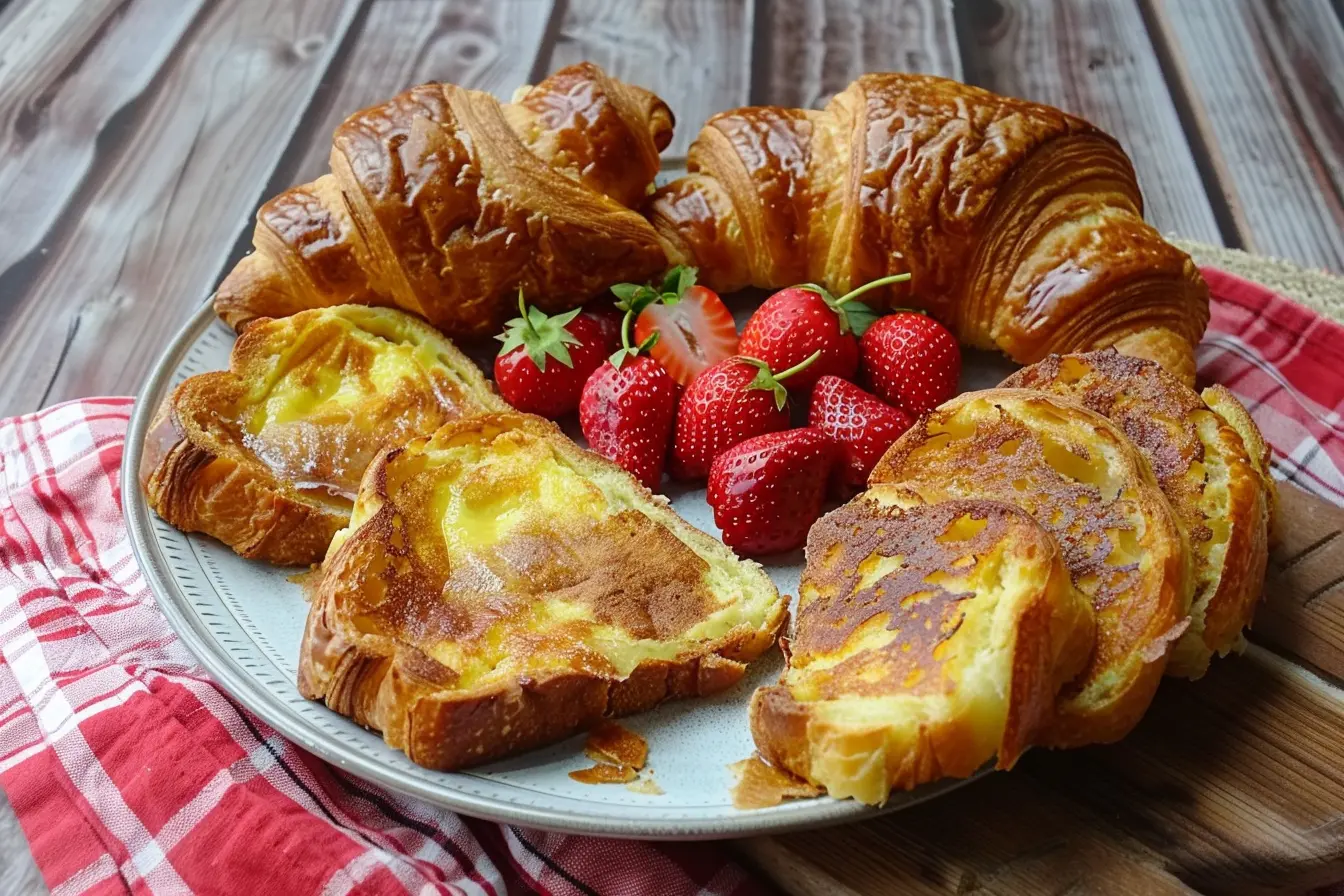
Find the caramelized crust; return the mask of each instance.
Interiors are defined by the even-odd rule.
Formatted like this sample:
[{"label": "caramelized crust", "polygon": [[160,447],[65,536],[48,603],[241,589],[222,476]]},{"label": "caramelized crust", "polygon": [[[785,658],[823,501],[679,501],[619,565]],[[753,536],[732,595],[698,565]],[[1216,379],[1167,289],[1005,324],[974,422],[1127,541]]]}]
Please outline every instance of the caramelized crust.
[{"label": "caramelized crust", "polygon": [[550,422],[521,414],[492,414],[461,420],[381,455],[366,472],[349,526],[333,540],[312,605],[301,651],[300,691],[376,730],[418,764],[439,769],[460,768],[554,741],[608,717],[643,711],[666,699],[711,694],[739,681],[748,662],[770,647],[787,608],[761,567],[738,559],[720,543],[688,525],[620,468],[574,445]]},{"label": "caramelized crust", "polygon": [[881,804],[893,789],[908,789],[943,777],[967,777],[997,754],[999,768],[1009,768],[1052,720],[1060,688],[1087,664],[1093,645],[1093,611],[1088,599],[1073,587],[1058,544],[1030,515],[1005,502],[953,499],[928,506],[892,487],[877,487],[823,518],[810,532],[795,634],[781,683],[756,691],[750,712],[757,749],[774,764],[826,788],[831,795]]},{"label": "caramelized crust", "polygon": [[506,408],[472,362],[432,328],[398,310],[341,306],[302,312],[289,318],[259,321],[236,340],[228,370],[202,374],[185,380],[166,400],[150,428],[140,474],[150,507],[179,530],[211,534],[245,557],[286,565],[318,563],[335,533],[346,525],[362,473],[380,448],[431,431],[456,417]]},{"label": "caramelized crust", "polygon": [[1208,321],[1207,289],[1193,262],[1142,220],[1142,202],[1132,166],[1116,141],[1084,121],[1059,111],[936,77],[894,73],[862,75],[819,112],[771,107],[744,108],[715,115],[703,128],[687,155],[689,175],[658,190],[645,210],[673,263],[696,263],[703,283],[724,292],[750,285],[771,289],[810,280],[838,292],[887,274],[911,273],[911,280],[868,295],[881,305],[925,307],[973,346],[996,347],[1023,364],[1052,353],[1120,345],[1125,352],[1158,361],[1193,383],[1193,349]]},{"label": "caramelized crust", "polygon": [[216,292],[216,310],[227,323],[239,329],[254,319],[349,302],[396,306],[420,315],[452,337],[496,333],[515,307],[518,288],[547,312],[573,307],[616,282],[642,280],[662,269],[666,260],[651,226],[629,207],[642,201],[659,167],[658,154],[671,138],[673,119],[666,105],[653,94],[610,78],[590,63],[564,68],[504,106],[488,94],[448,84],[423,84],[349,117],[334,133],[330,173],[272,198],[258,211],[253,253],[240,261]]},{"label": "caramelized crust", "polygon": [[1189,388],[1153,362],[1127,357],[1111,349],[1098,352],[1050,357],[1006,378],[1003,387],[1037,389],[1059,393],[1110,419],[1127,435],[1150,465],[1190,543],[1194,582],[1190,626],[1177,642],[1166,673],[1196,679],[1204,674],[1214,653],[1223,655],[1240,644],[1263,588],[1268,551],[1268,489],[1236,429]]},{"label": "caramelized crust", "polygon": [[1097,626],[1095,648],[1087,669],[1062,692],[1053,722],[1040,741],[1055,747],[1119,740],[1139,720],[1155,693],[1174,640],[1187,628],[1192,586],[1187,541],[1148,465],[1126,436],[1107,419],[1067,399],[1027,390],[997,389],[964,394],[924,416],[892,446],[870,475],[869,486],[892,484],[928,503],[959,496],[1008,501],[1026,510],[1058,540],[1075,586],[1092,600]]}]

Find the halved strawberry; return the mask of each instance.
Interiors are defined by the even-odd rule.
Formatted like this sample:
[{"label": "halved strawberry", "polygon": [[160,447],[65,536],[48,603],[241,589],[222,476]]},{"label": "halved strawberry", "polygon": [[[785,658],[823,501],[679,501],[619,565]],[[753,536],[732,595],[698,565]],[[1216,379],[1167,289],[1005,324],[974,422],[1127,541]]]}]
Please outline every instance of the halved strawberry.
[{"label": "halved strawberry", "polygon": [[738,334],[731,314],[717,294],[706,287],[695,285],[696,268],[677,266],[668,272],[659,292],[652,287],[633,284],[618,284],[611,289],[621,300],[621,307],[636,310],[635,341],[641,344],[656,331],[661,336],[649,351],[681,385],[688,385],[701,371],[735,354],[738,343]]}]

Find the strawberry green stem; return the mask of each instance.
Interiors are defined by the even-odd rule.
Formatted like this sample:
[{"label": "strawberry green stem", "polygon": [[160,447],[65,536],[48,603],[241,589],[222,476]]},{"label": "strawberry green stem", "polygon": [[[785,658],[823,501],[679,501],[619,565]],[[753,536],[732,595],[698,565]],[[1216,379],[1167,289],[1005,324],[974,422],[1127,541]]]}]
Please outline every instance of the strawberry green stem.
[{"label": "strawberry green stem", "polygon": [[527,331],[531,334],[539,336],[529,317],[525,302],[524,293],[521,285],[518,294],[518,306],[521,318]]},{"label": "strawberry green stem", "polygon": [[621,329],[621,340],[623,349],[629,351],[631,347],[630,342],[630,326],[635,315],[634,309],[627,310],[622,320]]},{"label": "strawberry green stem", "polygon": [[841,305],[875,288],[894,283],[908,281],[912,275],[908,273],[891,275],[871,281],[853,290],[836,300],[836,305]]},{"label": "strawberry green stem", "polygon": [[792,367],[780,373],[773,374],[775,381],[782,381],[808,367],[820,357],[821,351],[817,350],[806,359]]}]

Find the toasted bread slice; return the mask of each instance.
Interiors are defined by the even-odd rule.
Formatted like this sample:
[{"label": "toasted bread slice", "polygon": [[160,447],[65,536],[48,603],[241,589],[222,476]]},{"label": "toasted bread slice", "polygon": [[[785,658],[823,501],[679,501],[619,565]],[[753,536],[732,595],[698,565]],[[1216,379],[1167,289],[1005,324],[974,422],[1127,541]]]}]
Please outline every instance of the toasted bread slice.
[{"label": "toasted bread slice", "polygon": [[1064,395],[1107,417],[1125,433],[1149,463],[1190,543],[1194,583],[1190,626],[1176,643],[1167,670],[1168,675],[1197,678],[1204,674],[1214,653],[1224,655],[1243,641],[1242,630],[1249,626],[1263,588],[1268,552],[1268,493],[1262,476],[1253,463],[1237,430],[1190,388],[1155,363],[1107,350],[1080,354],[1053,355],[1006,378],[1003,387],[1040,389]]},{"label": "toasted bread slice", "polygon": [[924,416],[893,445],[872,472],[869,485],[896,484],[931,503],[957,496],[1008,501],[1026,510],[1059,541],[1076,587],[1092,599],[1097,625],[1095,650],[1087,669],[1063,690],[1054,720],[1039,742],[1053,747],[1115,741],[1131,730],[1150,703],[1167,662],[1171,644],[1186,628],[1192,587],[1186,540],[1148,465],[1125,435],[1104,417],[1058,396],[1030,390],[997,389],[964,394]]},{"label": "toasted bread slice", "polygon": [[738,682],[748,662],[772,645],[788,609],[761,566],[737,559],[724,545],[681,520],[666,504],[615,465],[576,446],[552,423],[525,414],[496,414],[460,420],[380,456],[365,474],[348,528],[337,535],[323,564],[301,649],[299,684],[303,693],[373,729],[420,765],[453,770],[551,742],[604,718],[643,711],[669,698],[708,695]]},{"label": "toasted bread slice", "polygon": [[460,416],[508,408],[474,364],[437,331],[412,316],[393,309],[347,305],[302,312],[286,318],[257,320],[235,341],[228,370],[199,374],[183,382],[167,399],[150,428],[140,473],[150,506],[177,529],[212,535],[246,557],[284,565],[320,562],[334,533],[346,525],[362,472],[381,447],[427,433]]},{"label": "toasted bread slice", "polygon": [[1072,584],[1058,542],[1023,510],[995,500],[951,500],[925,506],[897,487],[878,486],[824,517],[810,531],[788,666],[778,684],[757,690],[751,706],[752,733],[760,753],[774,764],[827,789],[830,794],[880,805],[893,789],[907,789],[944,777],[967,777],[997,755],[999,768],[1009,768],[1052,719],[1058,693],[1089,661],[1094,641],[1093,605]]}]

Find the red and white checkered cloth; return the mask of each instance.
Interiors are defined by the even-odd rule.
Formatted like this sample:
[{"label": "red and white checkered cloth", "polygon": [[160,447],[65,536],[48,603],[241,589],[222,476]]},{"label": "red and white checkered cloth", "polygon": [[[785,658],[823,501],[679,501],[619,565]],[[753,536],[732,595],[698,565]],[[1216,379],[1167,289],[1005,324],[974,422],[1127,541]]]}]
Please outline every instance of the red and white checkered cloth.
[{"label": "red and white checkered cloth", "polygon": [[[746,894],[764,890],[713,844],[652,844],[543,833],[460,817],[352,778],[288,743],[217,690],[170,631],[133,560],[121,514],[118,477],[130,399],[80,400],[0,423],[0,783],[18,814],[46,882],[57,892],[375,893]],[[1249,406],[1275,452],[1278,474],[1338,503],[1344,503],[1344,329],[1243,280],[1207,271],[1216,298],[1209,334],[1199,353],[1201,377],[1225,383]]]}]

